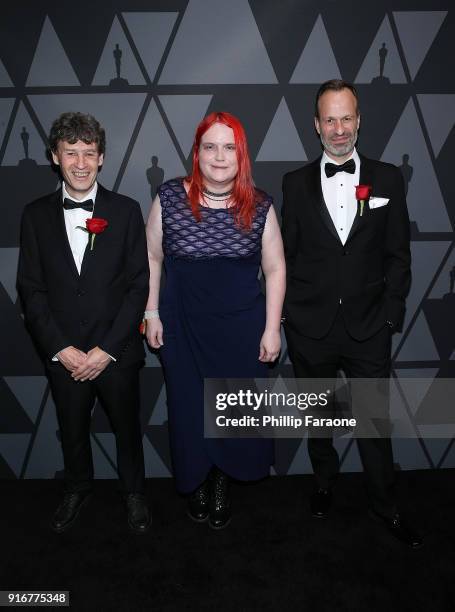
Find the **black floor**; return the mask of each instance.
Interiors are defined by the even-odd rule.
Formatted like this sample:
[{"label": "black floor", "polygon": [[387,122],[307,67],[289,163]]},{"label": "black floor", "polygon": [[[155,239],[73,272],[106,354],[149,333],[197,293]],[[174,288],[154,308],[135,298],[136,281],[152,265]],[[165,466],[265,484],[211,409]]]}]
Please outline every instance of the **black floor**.
[{"label": "black floor", "polygon": [[1,481],[1,526],[0,589],[45,590],[69,590],[72,610],[165,611],[229,611],[370,612],[374,611],[455,612],[455,470],[399,472],[400,501],[408,516],[425,536],[425,547],[413,552],[399,544],[366,516],[366,499],[360,474],[345,474],[340,477],[335,492],[335,503],[331,517],[325,521],[310,519],[307,502],[311,489],[310,476],[275,477],[254,485],[235,485],[233,490],[234,516],[231,525],[225,530],[217,532],[187,519],[184,500],[176,495],[171,480],[150,480],[148,492],[153,506],[154,525],[147,536],[133,536],[127,530],[124,510],[112,481],[97,481],[94,498],[83,510],[77,524],[65,534],[57,535],[48,528],[49,519],[59,499],[60,485],[57,481]]}]

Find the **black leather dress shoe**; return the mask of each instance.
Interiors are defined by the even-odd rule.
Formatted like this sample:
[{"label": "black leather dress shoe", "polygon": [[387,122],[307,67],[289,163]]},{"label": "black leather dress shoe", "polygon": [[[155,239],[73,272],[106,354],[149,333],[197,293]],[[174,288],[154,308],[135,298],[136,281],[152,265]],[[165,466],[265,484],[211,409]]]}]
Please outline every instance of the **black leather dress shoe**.
[{"label": "black leather dress shoe", "polygon": [[210,488],[209,517],[209,526],[213,529],[223,529],[231,522],[231,506],[229,490],[229,477],[217,468],[214,468],[209,478]]},{"label": "black leather dress shoe", "polygon": [[149,530],[151,523],[151,514],[144,495],[137,493],[130,493],[125,497],[128,516],[128,525],[131,531],[137,534],[143,534]]},{"label": "black leather dress shoe", "polygon": [[66,530],[74,523],[78,516],[80,510],[91,495],[91,491],[87,491],[83,492],[66,492],[51,521],[51,527],[55,532],[60,533]]},{"label": "black leather dress shoe", "polygon": [[209,482],[207,478],[188,498],[188,516],[196,522],[204,522],[208,519],[209,513],[209,505],[210,495]]},{"label": "black leather dress shoe", "polygon": [[392,536],[404,544],[413,549],[417,549],[423,546],[423,539],[410,527],[406,524],[397,512],[392,518],[384,517],[371,510],[370,509],[369,514],[372,519],[384,525]]},{"label": "black leather dress shoe", "polygon": [[310,504],[311,514],[314,518],[318,518],[323,519],[327,518],[331,506],[332,498],[332,493],[330,489],[318,488],[320,489],[315,490],[310,499]]}]

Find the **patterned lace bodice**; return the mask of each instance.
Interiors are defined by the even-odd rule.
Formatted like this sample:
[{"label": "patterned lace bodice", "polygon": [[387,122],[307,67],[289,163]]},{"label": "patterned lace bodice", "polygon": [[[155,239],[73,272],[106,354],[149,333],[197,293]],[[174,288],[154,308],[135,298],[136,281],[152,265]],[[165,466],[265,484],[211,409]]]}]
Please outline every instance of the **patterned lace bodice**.
[{"label": "patterned lace bodice", "polygon": [[182,179],[173,179],[162,184],[158,191],[162,208],[163,238],[163,251],[165,255],[175,258],[196,259],[225,257],[230,258],[246,258],[260,252],[263,232],[268,211],[273,199],[264,193],[264,200],[257,205],[255,217],[250,231],[244,231],[236,226],[233,215],[229,210],[201,207],[201,218],[199,222],[195,219],[190,208]]}]

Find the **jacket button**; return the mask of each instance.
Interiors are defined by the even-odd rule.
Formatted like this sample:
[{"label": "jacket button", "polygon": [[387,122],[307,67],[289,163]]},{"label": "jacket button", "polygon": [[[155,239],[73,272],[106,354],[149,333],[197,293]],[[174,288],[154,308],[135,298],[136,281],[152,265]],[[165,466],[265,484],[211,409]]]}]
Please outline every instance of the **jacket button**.
[{"label": "jacket button", "polygon": [[348,250],[344,250],[343,253],[344,256],[349,255],[349,251]]},{"label": "jacket button", "polygon": [[77,296],[80,297],[85,295],[85,291],[81,290],[80,289],[77,293]]}]

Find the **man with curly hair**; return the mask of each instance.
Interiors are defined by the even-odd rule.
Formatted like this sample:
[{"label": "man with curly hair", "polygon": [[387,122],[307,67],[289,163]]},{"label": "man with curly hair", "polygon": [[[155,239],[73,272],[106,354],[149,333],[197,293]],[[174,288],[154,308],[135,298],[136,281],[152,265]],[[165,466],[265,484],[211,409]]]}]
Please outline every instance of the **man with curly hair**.
[{"label": "man with curly hair", "polygon": [[145,356],[139,328],[148,294],[149,271],[143,220],[138,203],[129,198],[109,191],[98,184],[97,177],[105,155],[105,131],[93,116],[68,111],[53,122],[49,138],[50,152],[62,178],[62,186],[58,191],[40,198],[25,207],[22,222],[18,285],[24,307],[25,321],[43,356],[59,422],[65,470],[65,489],[63,500],[52,518],[52,529],[61,533],[73,524],[91,492],[94,471],[90,440],[91,413],[97,397],[105,409],[116,439],[118,473],[127,508],[129,528],[136,533],[144,533],[150,525],[150,515],[144,494],[144,463],[139,412],[139,370]]}]

